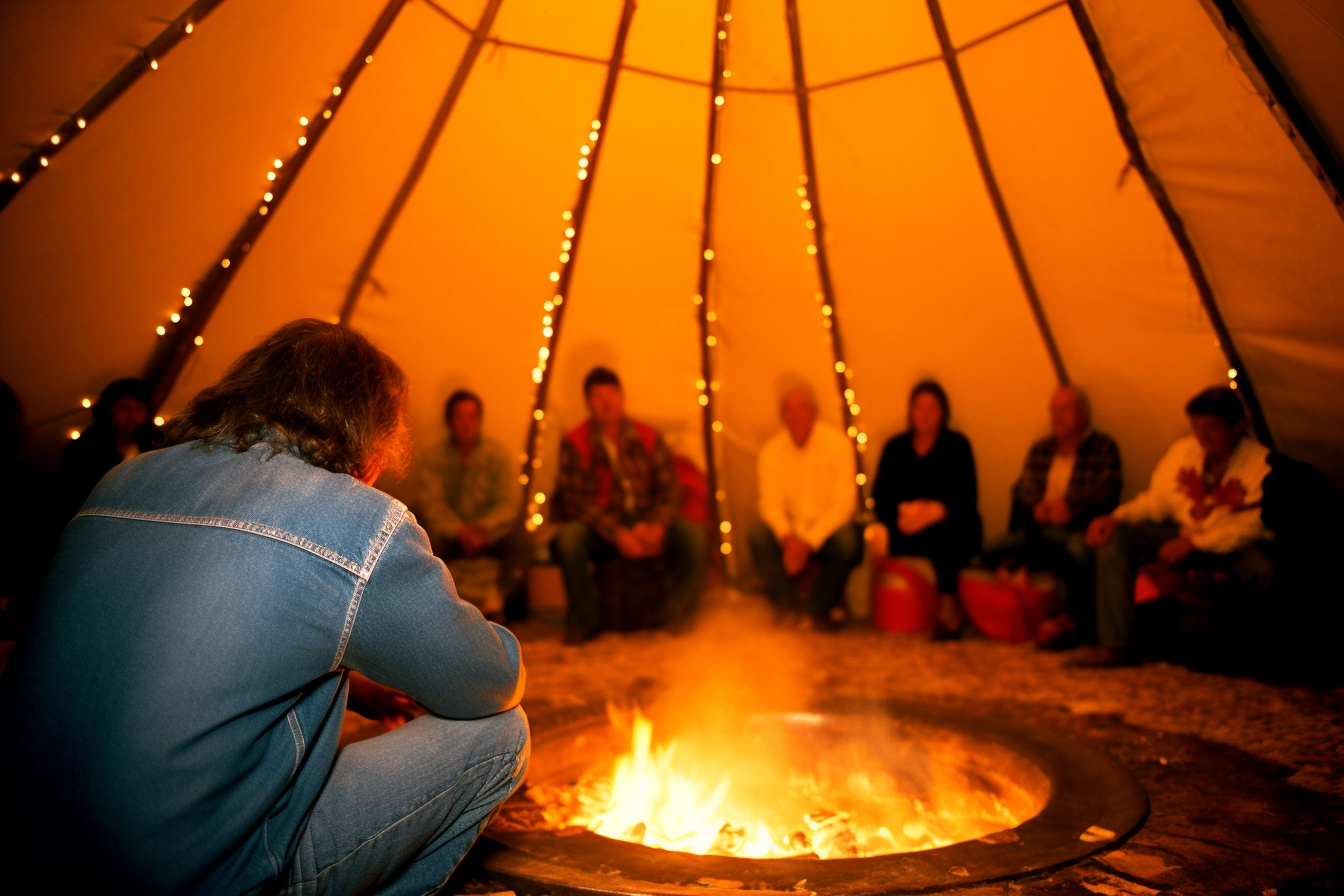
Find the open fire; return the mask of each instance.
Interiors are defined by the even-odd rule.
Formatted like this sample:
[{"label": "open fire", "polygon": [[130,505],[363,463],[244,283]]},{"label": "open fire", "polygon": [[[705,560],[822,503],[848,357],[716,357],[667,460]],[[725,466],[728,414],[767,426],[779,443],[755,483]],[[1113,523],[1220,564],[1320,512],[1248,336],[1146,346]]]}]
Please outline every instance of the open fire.
[{"label": "open fire", "polygon": [[610,712],[615,749],[595,752],[577,778],[533,782],[505,811],[504,824],[532,830],[590,830],[605,837],[685,853],[760,859],[797,857],[856,858],[925,850],[979,838],[1015,839],[1010,830],[1038,813],[1049,797],[1049,785],[1035,768],[993,744],[970,745],[949,732],[917,729],[889,720],[836,722],[835,718],[805,713],[763,714],[747,718],[734,730],[709,730],[694,725],[676,737],[656,742],[653,722],[637,709],[628,714]]}]

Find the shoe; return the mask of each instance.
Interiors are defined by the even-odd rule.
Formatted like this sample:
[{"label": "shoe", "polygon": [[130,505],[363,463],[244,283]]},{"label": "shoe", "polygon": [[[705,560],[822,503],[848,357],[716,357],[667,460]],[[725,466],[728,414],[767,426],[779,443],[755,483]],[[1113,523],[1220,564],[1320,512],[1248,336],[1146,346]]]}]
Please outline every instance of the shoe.
[{"label": "shoe", "polygon": [[1066,666],[1077,668],[1111,668],[1139,666],[1143,660],[1136,650],[1129,648],[1114,648],[1094,646],[1085,646],[1075,651],[1065,662]]},{"label": "shoe", "polygon": [[577,625],[568,625],[561,642],[568,646],[581,646],[593,638],[597,632],[597,628],[586,629]]}]

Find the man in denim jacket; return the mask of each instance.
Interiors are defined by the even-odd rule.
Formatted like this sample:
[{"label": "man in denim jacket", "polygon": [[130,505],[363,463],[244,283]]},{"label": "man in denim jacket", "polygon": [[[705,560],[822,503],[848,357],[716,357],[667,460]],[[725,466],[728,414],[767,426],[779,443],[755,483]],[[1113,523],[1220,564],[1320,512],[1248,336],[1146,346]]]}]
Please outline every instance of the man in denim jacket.
[{"label": "man in denim jacket", "polygon": [[[460,598],[422,530],[402,504],[369,486],[383,468],[405,468],[405,378],[398,366],[359,335],[311,319],[286,325],[238,361],[219,384],[202,392],[169,427],[169,446],[121,464],[103,479],[66,531],[26,636],[12,660],[0,707],[9,842],[19,862],[41,869],[45,884],[96,879],[103,888],[176,893],[428,893],[439,888],[498,807],[520,782],[528,760],[529,728],[519,705],[525,676],[518,642]],[[364,694],[404,692],[430,712],[389,733],[336,750],[353,672],[361,673]]]}]

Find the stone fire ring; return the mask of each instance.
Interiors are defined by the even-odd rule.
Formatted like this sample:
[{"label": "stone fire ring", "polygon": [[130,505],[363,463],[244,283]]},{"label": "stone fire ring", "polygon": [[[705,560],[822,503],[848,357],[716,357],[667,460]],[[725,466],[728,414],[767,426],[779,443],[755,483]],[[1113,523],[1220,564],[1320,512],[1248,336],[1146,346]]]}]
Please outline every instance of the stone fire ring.
[{"label": "stone fire ring", "polygon": [[[931,850],[852,859],[783,858],[758,860],[723,856],[701,856],[657,849],[604,837],[588,831],[487,831],[481,857],[483,872],[521,893],[575,896],[582,894],[702,894],[746,890],[801,895],[802,891],[850,896],[927,891],[1017,877],[1069,864],[1122,841],[1143,823],[1148,813],[1148,797],[1139,782],[1123,767],[1094,750],[1054,734],[1001,719],[934,705],[899,701],[845,702],[818,707],[825,713],[883,713],[897,719],[949,729],[965,737],[998,744],[1034,764],[1048,778],[1052,793],[1040,813],[1011,831]],[[552,744],[607,722],[598,708],[534,719],[534,756]]]}]

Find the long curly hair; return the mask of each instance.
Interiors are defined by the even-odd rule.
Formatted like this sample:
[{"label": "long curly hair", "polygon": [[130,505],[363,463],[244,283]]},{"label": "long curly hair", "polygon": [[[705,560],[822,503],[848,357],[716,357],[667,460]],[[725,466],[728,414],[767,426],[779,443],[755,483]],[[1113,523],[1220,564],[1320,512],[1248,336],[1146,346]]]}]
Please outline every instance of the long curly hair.
[{"label": "long curly hair", "polygon": [[406,419],[407,379],[398,365],[363,336],[342,327],[314,319],[300,319],[284,325],[240,357],[218,383],[203,390],[166,426],[168,446],[198,440],[210,445],[226,445],[242,452],[261,442],[271,446],[274,454],[295,449],[309,463],[332,472],[358,476],[378,468],[404,475],[409,461],[410,437]]}]

